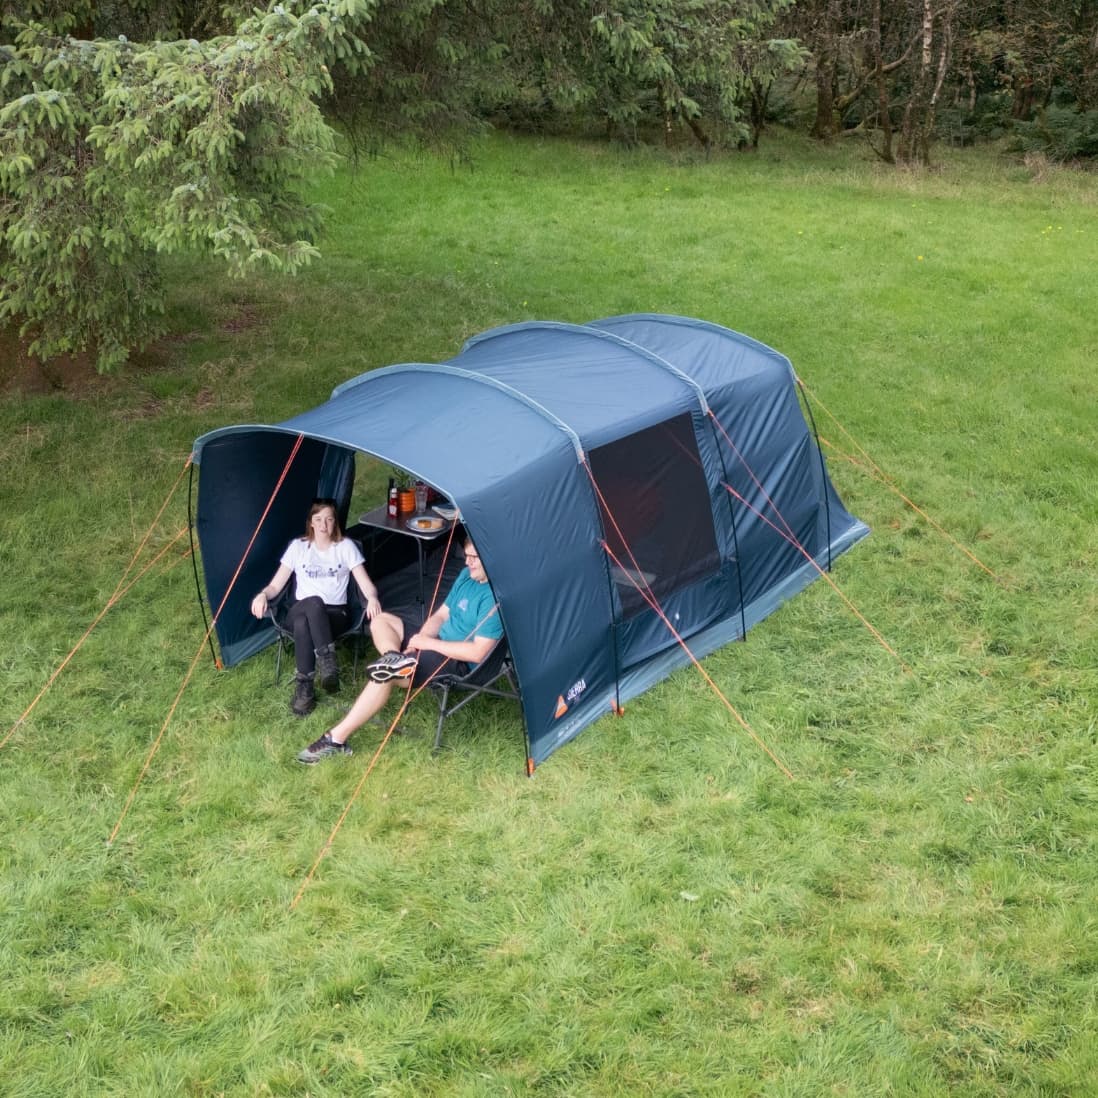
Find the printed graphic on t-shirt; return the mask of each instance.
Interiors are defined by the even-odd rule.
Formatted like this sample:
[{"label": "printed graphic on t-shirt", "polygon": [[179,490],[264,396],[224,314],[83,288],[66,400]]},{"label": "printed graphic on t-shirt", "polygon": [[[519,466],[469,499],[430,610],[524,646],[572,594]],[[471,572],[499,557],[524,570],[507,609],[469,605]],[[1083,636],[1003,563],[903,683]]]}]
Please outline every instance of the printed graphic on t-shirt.
[{"label": "printed graphic on t-shirt", "polygon": [[312,562],[306,561],[301,565],[301,570],[304,575],[311,579],[331,578],[339,575],[347,570],[344,565],[325,566]]}]

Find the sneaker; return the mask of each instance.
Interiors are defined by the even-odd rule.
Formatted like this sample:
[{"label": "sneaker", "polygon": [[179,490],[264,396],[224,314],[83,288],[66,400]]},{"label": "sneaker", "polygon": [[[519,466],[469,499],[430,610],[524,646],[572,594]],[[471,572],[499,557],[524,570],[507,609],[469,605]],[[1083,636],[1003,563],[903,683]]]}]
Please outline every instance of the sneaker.
[{"label": "sneaker", "polygon": [[348,755],[354,754],[352,748],[344,743],[337,743],[330,738],[329,734],[325,733],[322,737],[315,741],[297,755],[297,761],[309,765],[314,764],[324,757],[337,754]]},{"label": "sneaker", "polygon": [[312,677],[299,674],[295,676],[295,688],[290,704],[291,712],[297,717],[305,717],[316,708],[316,700]]},{"label": "sneaker", "polygon": [[383,655],[378,659],[370,663],[367,668],[371,679],[376,682],[383,683],[395,678],[408,678],[413,674],[417,663],[417,656],[396,652],[391,652]]}]

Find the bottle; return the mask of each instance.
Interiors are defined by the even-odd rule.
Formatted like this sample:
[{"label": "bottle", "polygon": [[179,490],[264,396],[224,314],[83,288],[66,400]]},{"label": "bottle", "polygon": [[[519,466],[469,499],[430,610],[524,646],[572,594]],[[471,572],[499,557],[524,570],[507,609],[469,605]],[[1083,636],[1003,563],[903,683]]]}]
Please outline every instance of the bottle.
[{"label": "bottle", "polygon": [[387,513],[389,518],[394,520],[397,519],[399,511],[398,502],[398,493],[394,478],[390,478],[389,483],[388,492]]}]

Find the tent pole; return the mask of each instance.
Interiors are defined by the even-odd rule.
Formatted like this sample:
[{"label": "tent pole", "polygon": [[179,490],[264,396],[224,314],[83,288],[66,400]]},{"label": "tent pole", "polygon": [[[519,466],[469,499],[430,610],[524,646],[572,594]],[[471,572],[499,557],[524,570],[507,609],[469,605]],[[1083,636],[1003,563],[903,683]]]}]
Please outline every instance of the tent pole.
[{"label": "tent pole", "polygon": [[[620,693],[620,647],[618,641],[618,633],[621,623],[614,608],[615,602],[614,585],[611,573],[611,563],[604,551],[603,559],[608,596],[612,612],[611,627],[610,633],[613,645],[614,691],[614,712],[618,714],[622,712]],[[603,509],[605,504],[589,461],[585,454],[582,462],[588,477],[588,483],[592,490],[592,498],[604,545],[607,541],[607,532]]]},{"label": "tent pole", "polygon": [[188,528],[191,552],[191,556],[199,607],[202,614],[204,630],[214,664],[217,669],[222,669],[212,642],[212,629],[207,618],[206,612],[197,565],[197,556],[194,533],[193,490],[194,469],[196,465],[192,462],[190,466],[190,472],[188,486]]},{"label": "tent pole", "polygon": [[730,497],[730,509],[736,567],[737,586],[740,606],[741,628],[742,639],[746,642],[746,621],[742,577],[741,556],[738,543],[738,533],[734,507]]},{"label": "tent pole", "polygon": [[[730,522],[732,530],[741,623],[741,640],[746,641],[746,624],[742,578],[741,557],[738,542],[738,534],[734,503],[731,492],[724,491],[728,505]],[[724,483],[728,484],[730,479],[724,456],[724,451],[714,425],[716,417],[710,409],[709,416],[709,423],[715,446],[716,453],[721,465],[722,476]]]},{"label": "tent pole", "polygon": [[828,572],[832,571],[831,528],[830,503],[829,494],[827,490],[828,482],[826,467],[818,430],[805,388],[799,377],[794,374],[799,392],[801,396],[810,421],[819,459],[822,479],[823,496],[825,505],[826,529],[827,536],[826,540],[828,560],[827,567]]}]

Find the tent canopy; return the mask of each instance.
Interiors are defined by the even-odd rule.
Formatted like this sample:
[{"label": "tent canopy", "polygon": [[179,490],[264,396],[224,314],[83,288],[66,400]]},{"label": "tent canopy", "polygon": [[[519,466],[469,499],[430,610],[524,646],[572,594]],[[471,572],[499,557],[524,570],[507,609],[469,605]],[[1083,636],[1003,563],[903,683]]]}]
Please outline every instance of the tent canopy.
[{"label": "tent canopy", "polygon": [[[347,515],[357,450],[409,471],[455,502],[486,566],[510,646],[523,701],[528,760],[534,766],[599,716],[624,703],[690,659],[665,622],[664,614],[698,658],[744,633],[869,531],[842,507],[800,409],[791,365],[783,355],[736,332],[702,321],[662,315],[632,315],[578,325],[538,321],[497,328],[469,340],[458,355],[443,364],[404,364],[371,371],[340,385],[325,404],[280,423],[229,426],[198,438],[193,460],[200,468],[197,520],[208,597],[217,614],[216,629],[224,663],[230,667],[271,642],[270,627],[249,615],[250,596],[264,584],[314,495],[332,496]],[[259,522],[283,473],[266,519]]]}]

